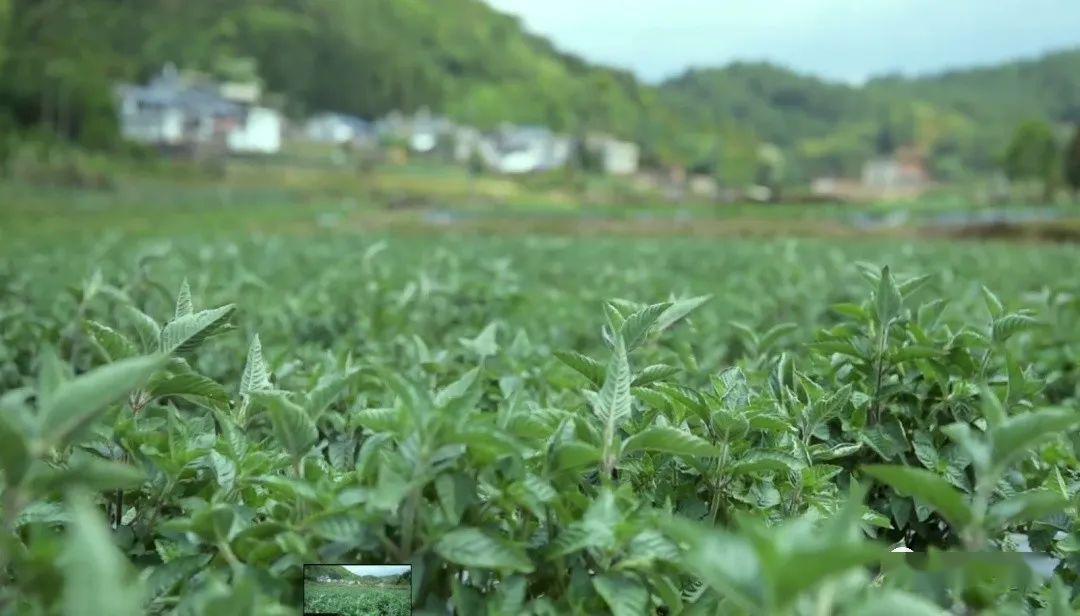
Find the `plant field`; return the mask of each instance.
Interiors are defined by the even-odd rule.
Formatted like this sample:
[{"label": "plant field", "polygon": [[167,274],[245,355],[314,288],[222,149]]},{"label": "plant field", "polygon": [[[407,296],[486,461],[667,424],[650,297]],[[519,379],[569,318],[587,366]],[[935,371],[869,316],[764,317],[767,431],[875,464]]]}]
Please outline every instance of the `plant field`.
[{"label": "plant field", "polygon": [[367,586],[352,586],[340,584],[323,584],[306,582],[305,587],[304,612],[336,613],[345,616],[408,616],[410,612],[410,594],[408,588],[383,588]]},{"label": "plant field", "polygon": [[[725,241],[523,237],[375,238],[322,234],[302,237],[115,239],[9,243],[0,249],[0,507],[0,614],[295,614],[301,606],[304,562],[412,563],[412,609],[418,614],[838,614],[1072,614],[1080,604],[1080,525],[1076,522],[1080,480],[1080,249],[1069,246],[770,240]],[[1049,565],[1033,569],[1019,549],[1048,554]],[[316,595],[342,611],[344,589]],[[889,551],[902,544],[924,557],[907,561]]]}]

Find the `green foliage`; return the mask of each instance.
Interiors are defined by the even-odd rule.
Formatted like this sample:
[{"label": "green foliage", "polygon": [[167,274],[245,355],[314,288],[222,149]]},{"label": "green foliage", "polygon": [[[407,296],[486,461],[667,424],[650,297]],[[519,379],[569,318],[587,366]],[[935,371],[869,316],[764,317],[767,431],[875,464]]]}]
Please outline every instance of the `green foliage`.
[{"label": "green foliage", "polygon": [[[101,251],[85,281],[52,266],[74,253],[0,260],[0,474],[4,528],[0,538],[0,613],[292,613],[300,606],[346,612],[349,608],[466,614],[790,614],[1070,613],[1078,578],[1076,508],[1080,377],[1075,364],[1080,317],[1071,267],[1074,248],[931,247],[916,253],[892,245],[838,248],[823,244],[570,241],[556,238],[445,239],[424,251],[399,238],[375,252],[354,237],[320,240],[275,238],[170,243],[170,257],[147,265],[143,246],[119,243]],[[314,581],[356,577],[335,566],[304,567],[313,562],[412,563],[412,596],[404,589]],[[1013,551],[1018,536],[1055,559],[1050,579],[1038,578]],[[897,543],[925,553],[924,561],[909,564],[888,554]]]},{"label": "green foliage", "polygon": [[1080,191],[1080,126],[1078,126],[1066,149],[1064,156],[1064,177],[1067,184],[1074,191]]},{"label": "green foliage", "polygon": [[1017,128],[1005,152],[1004,169],[1008,177],[1013,181],[1028,180],[1037,180],[1043,185],[1044,193],[1048,194],[1052,191],[1059,172],[1060,163],[1058,148],[1051,127],[1043,121],[1028,121]]},{"label": "green foliage", "polygon": [[407,588],[383,588],[363,586],[347,586],[332,584],[309,583],[305,585],[305,612],[340,614],[344,616],[364,616],[370,614],[377,614],[391,616],[406,616],[411,614],[409,592]]},{"label": "green foliage", "polygon": [[[687,167],[734,185],[778,182],[774,168],[759,165],[757,153],[761,143],[777,144],[787,159],[783,181],[795,181],[825,174],[855,176],[865,159],[909,145],[926,154],[940,175],[993,171],[1018,118],[1031,117],[1053,122],[1073,120],[1078,99],[1078,53],[1065,51],[1034,61],[911,79],[886,76],[861,87],[831,83],[763,63],[737,63],[723,68],[691,70],[658,86],[644,85],[628,72],[597,66],[554,48],[550,41],[525,31],[520,22],[479,0],[367,0],[357,2],[274,0],[192,1],[147,0],[131,6],[107,0],[83,0],[71,11],[67,0],[6,0],[0,3],[0,74],[0,117],[88,147],[120,149],[111,85],[118,80],[142,80],[169,62],[225,80],[257,80],[295,116],[328,108],[372,119],[393,110],[433,109],[485,130],[505,121],[545,125],[572,135],[601,130],[642,143],[644,161]],[[96,183],[95,174],[67,166],[46,172],[67,182]]]}]

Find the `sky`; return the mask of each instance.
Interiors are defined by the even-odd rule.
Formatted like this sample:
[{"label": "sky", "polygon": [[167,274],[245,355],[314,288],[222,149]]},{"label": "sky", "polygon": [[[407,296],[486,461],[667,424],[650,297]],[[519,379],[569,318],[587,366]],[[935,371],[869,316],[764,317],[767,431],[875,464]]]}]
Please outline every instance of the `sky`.
[{"label": "sky", "polygon": [[721,66],[735,60],[765,60],[832,80],[856,83],[883,73],[925,74],[955,68],[992,64],[1014,59],[1036,57],[1048,51],[1080,47],[1080,0],[485,0],[497,9],[520,16],[528,30],[548,37],[560,48],[595,62],[632,70],[645,81],[656,82],[693,66]]},{"label": "sky", "polygon": [[403,573],[411,568],[409,565],[366,565],[362,566],[348,565],[344,565],[344,568],[358,575],[378,576],[397,575]]}]

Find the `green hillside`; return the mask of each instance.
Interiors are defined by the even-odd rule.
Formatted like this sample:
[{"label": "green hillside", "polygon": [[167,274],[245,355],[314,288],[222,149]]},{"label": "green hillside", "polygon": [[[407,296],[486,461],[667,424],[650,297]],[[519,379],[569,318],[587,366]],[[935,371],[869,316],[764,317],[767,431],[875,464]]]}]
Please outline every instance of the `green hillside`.
[{"label": "green hillside", "polygon": [[760,139],[780,145],[790,155],[796,171],[808,175],[823,173],[853,173],[865,157],[904,145],[914,146],[928,156],[938,174],[946,177],[994,170],[1014,128],[1028,118],[1063,124],[1080,121],[1080,50],[1052,53],[1038,60],[1019,61],[994,67],[961,70],[917,78],[887,77],[875,79],[861,87],[832,83],[765,63],[736,63],[723,68],[689,71],[660,85],[664,100],[687,122],[707,125],[733,121]]},{"label": "green hillside", "polygon": [[395,109],[410,111],[426,106],[469,124],[487,128],[501,121],[542,124],[570,133],[601,129],[642,143],[647,162],[683,165],[736,184],[751,181],[756,173],[759,144],[776,143],[785,153],[785,180],[796,181],[822,174],[854,174],[866,157],[906,144],[923,150],[938,175],[947,179],[994,169],[1014,126],[1031,117],[1060,122],[1080,120],[1080,51],[1057,53],[1038,60],[919,78],[880,78],[861,88],[832,83],[763,63],[738,63],[722,68],[689,71],[654,88],[639,82],[628,72],[597,66],[555,49],[547,39],[527,33],[516,18],[497,12],[480,0],[365,0],[359,3],[330,0],[0,0],[0,126],[41,127],[87,146],[110,147],[117,141],[110,86],[118,80],[145,79],[167,62],[229,78],[260,77],[279,104],[295,117],[324,108],[373,118]]}]

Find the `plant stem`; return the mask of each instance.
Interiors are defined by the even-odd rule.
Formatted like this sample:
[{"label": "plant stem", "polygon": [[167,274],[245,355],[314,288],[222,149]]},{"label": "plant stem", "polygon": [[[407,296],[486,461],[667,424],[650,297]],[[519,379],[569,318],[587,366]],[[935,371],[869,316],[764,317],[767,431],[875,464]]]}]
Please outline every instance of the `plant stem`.
[{"label": "plant stem", "polygon": [[880,405],[880,393],[884,369],[884,353],[887,337],[888,329],[888,325],[884,324],[878,336],[879,341],[877,358],[876,381],[869,423],[874,426],[878,420]]},{"label": "plant stem", "polygon": [[416,513],[419,497],[419,490],[415,488],[408,495],[402,515],[402,541],[399,551],[400,557],[404,563],[411,556]]}]

